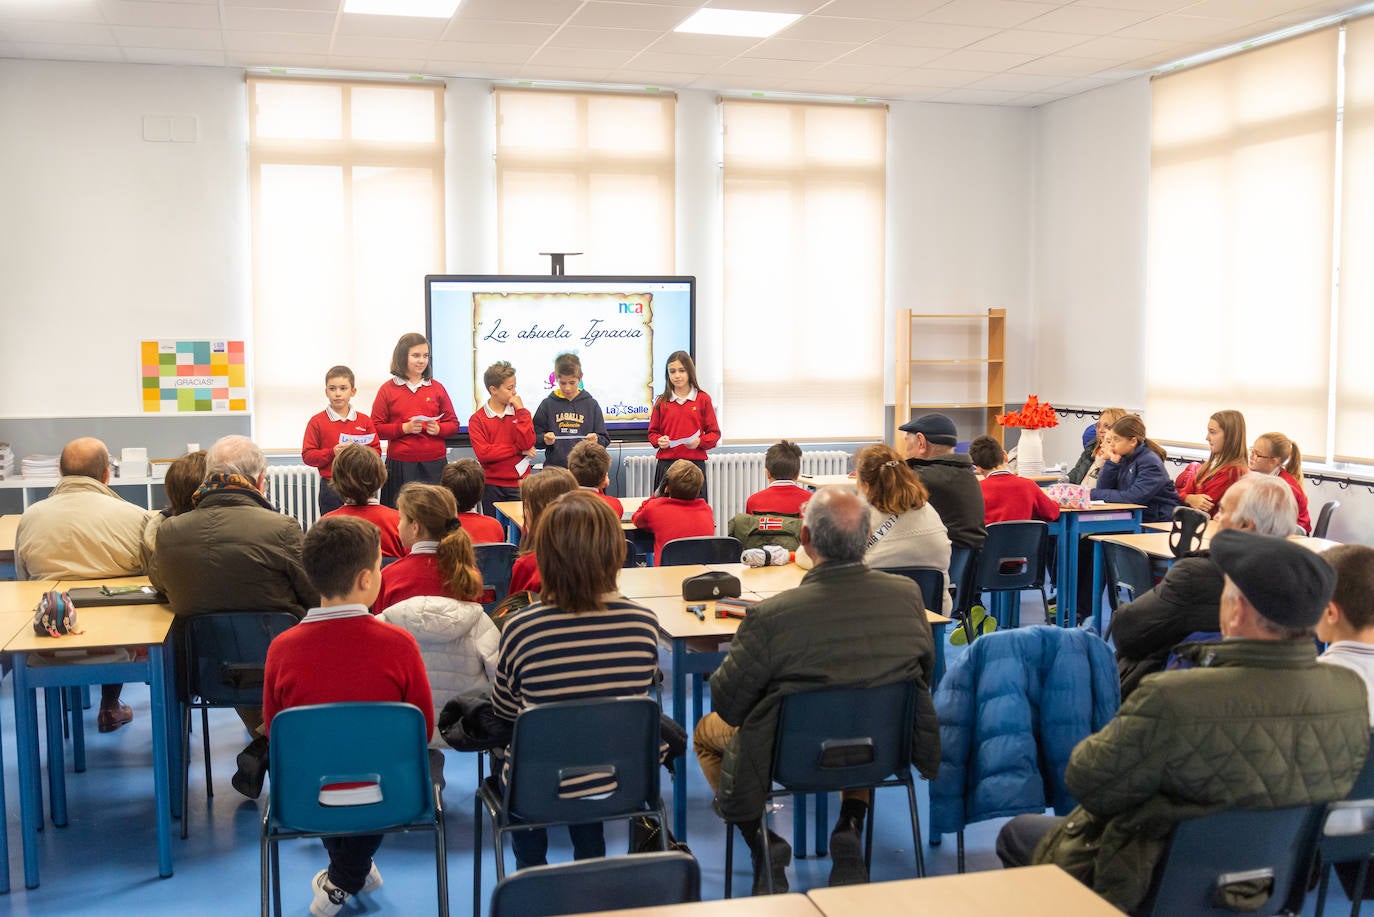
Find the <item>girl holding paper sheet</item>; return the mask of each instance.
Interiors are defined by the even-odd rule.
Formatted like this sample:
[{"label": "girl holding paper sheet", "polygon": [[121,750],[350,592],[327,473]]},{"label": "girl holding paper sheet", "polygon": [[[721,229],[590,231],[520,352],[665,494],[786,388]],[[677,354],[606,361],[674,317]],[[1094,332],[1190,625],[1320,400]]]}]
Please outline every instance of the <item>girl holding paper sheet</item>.
[{"label": "girl holding paper sheet", "polygon": [[304,463],[318,469],[322,480],[319,495],[320,513],[326,514],[341,507],[344,502],[332,485],[332,467],[334,459],[344,446],[355,443],[373,449],[380,456],[381,444],[369,416],[354,409],[351,402],[356,395],[355,375],[348,366],[336,365],[327,370],[325,391],[328,407],[312,417],[308,423],[303,437],[302,456]]},{"label": "girl holding paper sheet", "polygon": [[390,371],[393,379],[379,387],[370,416],[378,434],[388,441],[386,468],[388,477],[381,494],[381,503],[394,509],[400,488],[411,481],[438,484],[447,459],[446,437],[458,435],[459,426],[451,401],[444,387],[431,376],[429,343],[422,333],[409,333],[401,336],[394,348]]},{"label": "girl holding paper sheet", "polygon": [[[652,407],[648,431],[648,442],[658,449],[653,488],[656,494],[669,466],[678,459],[690,461],[702,470],[704,479],[707,451],[718,444],[721,434],[710,396],[699,389],[694,364],[690,355],[683,351],[674,351],[668,358],[665,369],[665,390],[655,401]],[[700,498],[709,499],[704,480]]]}]

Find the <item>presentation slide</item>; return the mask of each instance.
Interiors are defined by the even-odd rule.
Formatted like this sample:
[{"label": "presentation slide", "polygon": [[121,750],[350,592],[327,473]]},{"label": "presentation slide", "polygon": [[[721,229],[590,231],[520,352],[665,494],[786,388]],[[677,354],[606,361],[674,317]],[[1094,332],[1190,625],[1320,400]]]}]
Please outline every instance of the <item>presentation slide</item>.
[{"label": "presentation slide", "polygon": [[583,387],[599,401],[609,430],[646,430],[652,401],[662,388],[666,357],[676,350],[694,351],[694,277],[426,276],[427,334],[431,344],[433,375],[448,389],[464,432],[470,415],[488,398],[482,377],[487,366],[504,359],[517,370],[517,390],[531,413],[555,387],[553,360],[562,353],[575,353],[583,363]]}]

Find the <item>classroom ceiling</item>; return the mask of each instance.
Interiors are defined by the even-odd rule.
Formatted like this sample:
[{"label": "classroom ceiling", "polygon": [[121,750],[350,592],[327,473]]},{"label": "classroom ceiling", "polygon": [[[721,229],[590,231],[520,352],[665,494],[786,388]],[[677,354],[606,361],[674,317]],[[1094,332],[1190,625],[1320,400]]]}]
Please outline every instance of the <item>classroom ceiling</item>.
[{"label": "classroom ceiling", "polygon": [[[544,81],[566,81],[717,90],[801,93],[970,104],[1034,106],[1140,75],[1163,64],[1351,9],[1357,0],[798,0],[466,0],[449,20],[344,14],[342,0],[0,0],[0,57],[210,66],[260,67]],[[753,39],[674,33],[673,28],[702,6],[801,13],[803,18],[769,39]]]}]

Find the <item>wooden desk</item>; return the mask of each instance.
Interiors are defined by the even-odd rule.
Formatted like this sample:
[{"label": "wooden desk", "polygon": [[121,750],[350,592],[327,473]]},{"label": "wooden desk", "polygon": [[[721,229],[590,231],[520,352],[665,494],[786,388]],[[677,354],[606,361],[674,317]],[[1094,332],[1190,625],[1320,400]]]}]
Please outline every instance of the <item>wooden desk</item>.
[{"label": "wooden desk", "polygon": [[[1169,544],[1169,533],[1165,531],[1145,531],[1140,533],[1126,534],[1112,534],[1091,536],[1094,542],[1110,542],[1138,548],[1154,559],[1163,560],[1171,564],[1175,560]],[[1317,553],[1321,553],[1341,543],[1326,539],[1314,538],[1297,534],[1288,536],[1288,540],[1301,545]],[[1217,530],[1210,525],[1202,540],[1200,547],[1204,550],[1208,548],[1212,537]]]},{"label": "wooden desk", "polygon": [[1055,865],[1043,865],[1016,869],[997,869],[981,872],[811,890],[807,896],[825,917],[870,917],[874,914],[919,917],[982,917],[1013,914],[1023,917],[1121,917],[1118,910]]},{"label": "wooden desk", "polygon": [[589,912],[574,917],[821,917],[821,913],[807,896],[797,893],[779,895],[723,899],[657,907],[637,908],[604,912]]},{"label": "wooden desk", "polygon": [[[1140,532],[1143,506],[1135,504],[1104,503],[1092,505],[1086,510],[1062,508],[1059,519],[1048,523],[1050,532],[1058,537],[1056,564],[1057,604],[1057,623],[1061,626],[1075,627],[1078,622],[1077,595],[1078,559],[1078,541],[1085,535],[1108,532]],[[1094,581],[1100,583],[1101,567],[1101,551],[1099,547],[1094,550],[1093,561]],[[1094,594],[1094,602],[1100,594],[1100,590]]]},{"label": "wooden desk", "polygon": [[617,585],[624,596],[633,600],[665,596],[680,597],[682,593],[682,580],[706,572],[707,567],[700,564],[659,567],[635,567],[622,569],[618,576]]},{"label": "wooden desk", "polygon": [[[502,513],[517,530],[522,529],[524,524],[523,511],[523,505],[521,501],[498,501],[493,504],[498,511]],[[619,498],[625,513],[621,519],[621,528],[629,532],[636,529],[628,520],[638,508],[648,498],[638,497]]]},{"label": "wooden desk", "polygon": [[728,572],[739,578],[744,591],[763,597],[768,597],[795,587],[799,585],[807,570],[794,563],[778,566],[750,567],[741,563],[707,565],[709,569]]},{"label": "wooden desk", "polygon": [[829,475],[799,475],[797,479],[799,483],[815,489],[826,486],[835,485],[855,485],[856,480],[853,476],[833,474]]},{"label": "wooden desk", "polygon": [[[44,688],[47,705],[60,703],[60,688],[92,684],[149,682],[151,702],[155,812],[158,842],[158,873],[165,878],[172,874],[171,833],[171,761],[176,703],[169,638],[173,617],[169,606],[144,604],[80,609],[78,619],[82,634],[69,634],[57,639],[37,636],[31,628],[18,630],[3,647],[14,661],[14,699],[25,879],[25,887],[34,888],[39,882],[37,835],[41,813],[37,712],[37,691]],[[119,649],[128,647],[146,647],[147,657],[128,662],[31,666],[30,654],[67,650]],[[60,717],[47,717],[48,732],[50,809],[54,825],[63,826],[67,821]],[[102,584],[147,584],[146,576],[89,581],[63,581],[56,584],[59,589]]]}]

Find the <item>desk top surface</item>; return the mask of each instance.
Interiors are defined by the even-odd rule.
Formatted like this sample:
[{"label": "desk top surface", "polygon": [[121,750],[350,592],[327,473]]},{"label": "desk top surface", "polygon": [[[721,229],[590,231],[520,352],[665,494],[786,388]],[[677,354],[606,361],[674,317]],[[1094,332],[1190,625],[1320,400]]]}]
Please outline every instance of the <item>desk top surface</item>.
[{"label": "desk top surface", "polygon": [[[1138,548],[1153,558],[1172,559],[1173,555],[1169,543],[1170,532],[1155,530],[1129,534],[1107,534],[1090,536],[1095,540],[1122,544]],[[1299,535],[1291,535],[1287,539],[1318,553],[1322,552],[1339,544],[1339,542]],[[1201,548],[1205,550],[1209,546],[1211,538],[1217,529],[1210,525],[1203,537]]]},{"label": "desk top surface", "polygon": [[799,475],[797,479],[802,484],[815,488],[826,486],[847,484],[852,485],[856,483],[856,478],[846,474],[828,474],[826,475]]},{"label": "desk top surface", "polygon": [[[493,505],[519,527],[524,528],[523,505],[521,501],[497,501]],[[637,497],[625,497],[619,498],[625,514],[621,519],[622,529],[633,530],[634,526],[629,522],[629,518],[647,498]]]},{"label": "desk top surface", "polygon": [[897,915],[919,915],[938,914],[942,917],[983,917],[990,914],[1016,914],[1023,917],[1119,917],[1120,912],[1056,866],[1044,865],[1014,869],[997,869],[981,872],[811,890],[807,895],[825,917],[870,917],[874,914]]},{"label": "desk top surface", "polygon": [[723,899],[657,907],[627,909],[610,912],[589,912],[575,917],[821,917],[821,913],[807,896],[796,893],[780,895]]},{"label": "desk top surface", "polygon": [[1061,513],[1076,513],[1105,512],[1131,510],[1141,510],[1145,507],[1139,504],[1121,503],[1094,503],[1085,509],[1068,507],[1061,507]]},{"label": "desk top surface", "polygon": [[[84,632],[55,638],[35,634],[30,626],[12,635],[4,647],[5,652],[35,652],[82,649],[104,649],[120,647],[157,645],[164,642],[174,619],[170,606],[158,603],[78,609],[77,623]],[[105,585],[144,585],[149,582],[146,576],[89,580],[63,580],[49,587],[65,590],[72,588]],[[40,585],[34,583],[12,585]]]}]

